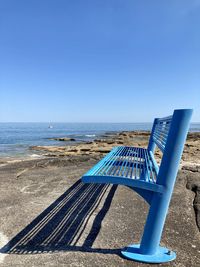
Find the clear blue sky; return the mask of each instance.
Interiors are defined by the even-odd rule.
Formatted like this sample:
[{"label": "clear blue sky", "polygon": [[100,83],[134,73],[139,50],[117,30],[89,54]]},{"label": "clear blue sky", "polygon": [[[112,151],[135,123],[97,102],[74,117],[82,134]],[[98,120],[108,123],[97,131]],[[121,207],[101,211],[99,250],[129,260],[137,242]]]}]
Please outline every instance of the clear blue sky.
[{"label": "clear blue sky", "polygon": [[0,0],[0,121],[26,121],[89,122],[140,122],[152,121],[153,117],[169,115],[174,108],[195,108],[193,121],[200,122],[200,0],[171,0],[165,1],[141,0]]}]

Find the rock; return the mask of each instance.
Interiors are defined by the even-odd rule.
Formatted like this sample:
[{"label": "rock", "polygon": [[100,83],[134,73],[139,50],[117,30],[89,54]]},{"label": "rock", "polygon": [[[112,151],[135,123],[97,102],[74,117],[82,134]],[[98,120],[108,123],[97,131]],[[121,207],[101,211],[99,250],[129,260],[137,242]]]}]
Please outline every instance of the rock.
[{"label": "rock", "polygon": [[43,146],[30,146],[29,149],[32,150],[45,150],[45,147]]},{"label": "rock", "polygon": [[128,133],[126,132],[123,132],[119,133],[119,136],[123,136],[124,137],[128,136]]},{"label": "rock", "polygon": [[123,144],[125,142],[121,140],[116,140],[116,143],[119,144]]},{"label": "rock", "polygon": [[194,165],[196,164],[192,165],[186,165],[182,166],[183,171],[184,170],[187,170],[193,172],[200,172],[200,166],[198,165]]},{"label": "rock", "polygon": [[57,157],[57,154],[50,153],[46,153],[45,155],[44,153],[44,156],[49,157]]},{"label": "rock", "polygon": [[105,139],[95,139],[94,142],[99,143],[107,142],[107,140]]},{"label": "rock", "polygon": [[188,134],[187,139],[196,141],[200,139],[200,132],[192,132]]},{"label": "rock", "polygon": [[54,152],[61,152],[66,150],[66,147],[56,146],[30,146],[29,149],[32,150],[40,150]]},{"label": "rock", "polygon": [[200,232],[200,173],[194,174],[196,173],[192,173],[187,176],[187,181],[186,188],[194,192],[195,193],[194,202],[193,200],[193,205],[196,217],[196,223],[199,230]]},{"label": "rock", "polygon": [[102,138],[107,138],[105,139],[110,138],[116,138],[116,134],[106,134],[99,136]]},{"label": "rock", "polygon": [[80,151],[84,151],[82,152],[86,151],[90,151],[92,149],[88,147],[84,147],[86,148],[80,148]]},{"label": "rock", "polygon": [[95,152],[102,153],[106,153],[110,152],[111,148],[103,147],[97,147],[99,148],[95,148],[90,151]]},{"label": "rock", "polygon": [[49,140],[63,141],[75,141],[77,140],[73,138],[63,137],[58,137],[54,138],[49,138]]},{"label": "rock", "polygon": [[75,147],[73,148],[71,148],[66,151],[68,152],[77,152],[79,150]]}]

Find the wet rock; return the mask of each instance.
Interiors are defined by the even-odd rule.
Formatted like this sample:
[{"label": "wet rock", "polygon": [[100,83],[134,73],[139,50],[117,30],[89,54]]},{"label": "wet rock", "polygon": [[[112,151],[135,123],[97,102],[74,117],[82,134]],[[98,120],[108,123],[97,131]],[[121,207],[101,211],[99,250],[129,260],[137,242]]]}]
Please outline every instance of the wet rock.
[{"label": "wet rock", "polygon": [[49,140],[63,141],[75,141],[77,140],[73,138],[63,137],[58,137],[54,138],[49,138]]}]

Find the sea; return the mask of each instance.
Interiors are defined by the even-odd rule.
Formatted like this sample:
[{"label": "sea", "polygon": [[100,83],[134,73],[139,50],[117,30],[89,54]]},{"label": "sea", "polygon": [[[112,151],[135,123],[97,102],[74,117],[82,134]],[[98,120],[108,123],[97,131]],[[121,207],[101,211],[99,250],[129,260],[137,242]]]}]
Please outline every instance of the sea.
[{"label": "sea", "polygon": [[[113,133],[123,131],[135,131],[140,130],[147,131],[151,130],[152,123],[50,123],[0,123],[0,158],[7,158],[25,157],[35,158],[40,157],[41,152],[37,152],[29,149],[32,146],[39,145],[44,146],[42,145],[48,146],[55,145],[72,144],[69,142],[63,142],[59,141],[51,140],[51,138],[60,137],[66,137],[73,138],[77,141],[74,142],[86,142],[94,140],[99,138],[103,135],[107,133]],[[190,126],[190,132],[200,132],[200,123],[192,123]]]}]

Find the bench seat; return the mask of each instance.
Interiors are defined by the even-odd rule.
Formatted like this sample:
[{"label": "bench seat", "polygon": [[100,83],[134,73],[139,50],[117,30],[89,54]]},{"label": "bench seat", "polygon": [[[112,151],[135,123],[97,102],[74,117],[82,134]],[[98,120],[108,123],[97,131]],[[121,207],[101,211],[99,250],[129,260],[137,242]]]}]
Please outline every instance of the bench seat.
[{"label": "bench seat", "polygon": [[152,154],[148,150],[144,148],[123,146],[119,146],[113,148],[109,154],[105,157],[88,172],[82,177],[83,182],[88,183],[105,183],[120,184],[129,186],[137,188],[140,188],[152,191],[159,192],[163,192],[163,186],[156,184],[156,181],[159,168]]}]

